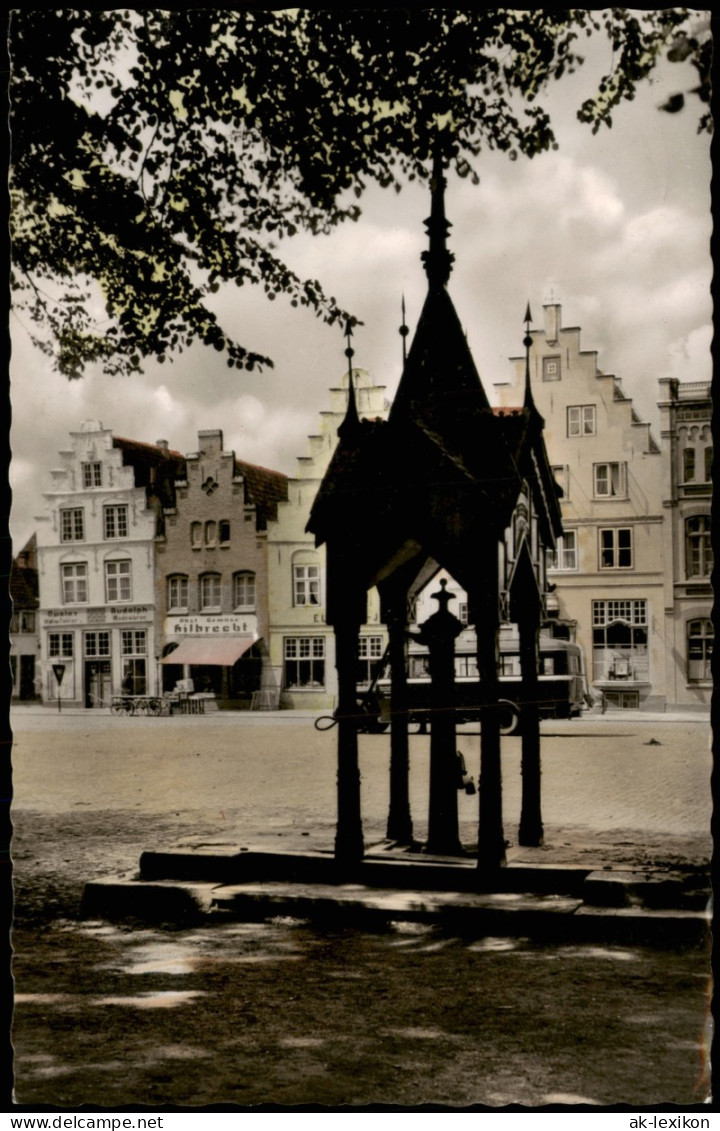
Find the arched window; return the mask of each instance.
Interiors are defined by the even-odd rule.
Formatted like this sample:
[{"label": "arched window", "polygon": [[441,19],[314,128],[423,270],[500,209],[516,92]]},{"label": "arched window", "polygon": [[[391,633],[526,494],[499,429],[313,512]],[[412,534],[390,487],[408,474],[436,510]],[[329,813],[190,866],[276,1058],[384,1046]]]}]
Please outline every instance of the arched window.
[{"label": "arched window", "polygon": [[205,544],[209,546],[214,546],[216,539],[216,529],[217,525],[214,520],[205,521]]},{"label": "arched window", "polygon": [[686,577],[709,577],[712,570],[713,556],[711,537],[711,520],[709,515],[697,515],[686,519],[685,528],[686,554]]},{"label": "arched window", "polygon": [[190,524],[190,534],[191,544],[193,548],[199,548],[202,543],[202,523],[198,521],[195,521]]},{"label": "arched window", "polygon": [[250,571],[241,571],[234,574],[233,581],[233,605],[236,610],[254,610],[256,603],[256,597],[255,574]]},{"label": "arched window", "polygon": [[221,612],[222,595],[221,597],[221,575],[216,573],[209,573],[201,576],[200,581],[200,609],[206,612],[212,611]]},{"label": "arched window", "polygon": [[167,608],[168,612],[186,611],[188,607],[188,579],[187,575],[178,574],[167,577]]},{"label": "arched window", "polygon": [[698,618],[688,622],[687,629],[687,674],[689,682],[711,681],[711,661],[714,636],[714,628],[712,622],[709,618]]},{"label": "arched window", "polygon": [[230,521],[226,519],[224,520],[220,520],[218,524],[218,540],[221,545],[227,545],[230,541]]}]

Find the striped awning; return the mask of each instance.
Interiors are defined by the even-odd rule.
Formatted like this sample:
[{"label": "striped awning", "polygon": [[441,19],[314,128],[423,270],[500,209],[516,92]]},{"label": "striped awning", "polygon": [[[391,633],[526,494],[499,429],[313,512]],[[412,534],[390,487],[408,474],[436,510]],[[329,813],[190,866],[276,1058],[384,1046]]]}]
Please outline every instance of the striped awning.
[{"label": "striped awning", "polygon": [[218,637],[213,638],[205,637],[180,640],[179,646],[162,659],[162,664],[205,666],[210,665],[229,667],[238,661],[257,641],[251,636]]}]

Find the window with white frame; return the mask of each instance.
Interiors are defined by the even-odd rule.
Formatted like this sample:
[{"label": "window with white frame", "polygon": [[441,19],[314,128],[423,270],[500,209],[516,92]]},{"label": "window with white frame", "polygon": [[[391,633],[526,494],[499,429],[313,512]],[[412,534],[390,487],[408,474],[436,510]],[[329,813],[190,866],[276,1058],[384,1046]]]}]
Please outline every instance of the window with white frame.
[{"label": "window with white frame", "polygon": [[647,599],[609,599],[592,601],[593,647],[593,680],[609,682],[627,680],[645,682],[649,681],[648,640],[648,616]]},{"label": "window with white frame", "polygon": [[293,569],[293,605],[298,606],[320,606],[320,569],[318,565],[304,564],[294,564]]},{"label": "window with white frame", "polygon": [[67,563],[62,565],[61,570],[63,604],[87,604],[88,596],[87,580],[88,582],[87,563]]},{"label": "window with white frame", "polygon": [[309,637],[285,637],[284,648],[284,663],[283,684],[286,689],[313,688],[322,688],[325,684],[325,638],[321,636]]},{"label": "window with white frame", "polygon": [[611,463],[600,463],[594,464],[594,498],[626,497],[627,487],[626,464],[622,462],[613,462]]},{"label": "window with white frame", "polygon": [[87,489],[102,486],[102,464],[99,462],[87,462],[82,464],[83,487]]},{"label": "window with white frame", "polygon": [[711,680],[712,676],[711,663],[714,638],[714,627],[712,621],[708,618],[698,618],[689,621],[687,625],[687,676],[689,682],[706,682]]},{"label": "window with white frame", "polygon": [[711,520],[709,515],[697,515],[686,519],[685,526],[686,558],[686,578],[709,577],[712,571],[713,563],[713,552],[711,536]]},{"label": "window with white frame", "polygon": [[131,564],[130,560],[105,561],[105,586],[107,603],[116,603],[132,601]]},{"label": "window with white frame", "polygon": [[596,405],[589,405],[567,406],[567,437],[577,437],[595,435],[596,431]]},{"label": "window with white frame", "polygon": [[61,528],[61,542],[84,541],[84,512],[82,508],[68,508],[60,510]]},{"label": "window with white frame", "polygon": [[181,610],[186,611],[188,607],[188,576],[178,574],[167,577],[167,605],[168,611],[177,611]]},{"label": "window with white frame", "polygon": [[203,611],[221,611],[222,596],[221,574],[209,573],[203,575],[200,579],[200,606]]},{"label": "window with white frame", "polygon": [[378,666],[383,656],[383,637],[374,635],[361,635],[358,644],[358,658],[356,680],[357,684],[369,684],[376,674]]},{"label": "window with white frame", "polygon": [[106,657],[110,656],[110,633],[107,631],[89,631],[84,634],[84,646],[85,656],[90,658],[99,657]]},{"label": "window with white frame", "polygon": [[233,605],[236,610],[254,610],[256,603],[256,596],[255,573],[251,571],[240,571],[234,574],[233,581]]},{"label": "window with white frame", "polygon": [[560,355],[550,356],[542,358],[542,381],[559,381],[561,376],[561,366]]},{"label": "window with white frame", "polygon": [[121,651],[123,656],[146,655],[147,649],[147,633],[145,629],[137,630],[126,629],[121,631]]},{"label": "window with white frame", "polygon": [[123,539],[128,537],[128,505],[108,505],[103,508],[104,539],[108,540]]},{"label": "window with white frame", "polygon": [[68,633],[52,632],[48,634],[48,654],[50,658],[71,658],[73,655],[73,633]]},{"label": "window with white frame", "polygon": [[628,569],[633,567],[632,528],[604,528],[599,530],[599,564],[601,569]]},{"label": "window with white frame", "polygon": [[547,549],[546,558],[547,569],[557,571],[573,571],[578,569],[578,562],[577,532],[573,530],[565,530],[562,536],[558,537],[555,550]]}]

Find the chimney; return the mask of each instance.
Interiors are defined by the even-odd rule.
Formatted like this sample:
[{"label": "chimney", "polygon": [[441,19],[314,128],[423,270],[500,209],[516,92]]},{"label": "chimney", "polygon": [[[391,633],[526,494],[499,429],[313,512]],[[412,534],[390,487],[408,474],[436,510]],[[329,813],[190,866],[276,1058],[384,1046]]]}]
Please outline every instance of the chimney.
[{"label": "chimney", "polygon": [[557,342],[559,334],[561,309],[558,303],[552,302],[543,306],[545,317],[545,336],[548,343],[552,345]]},{"label": "chimney", "polygon": [[157,439],[156,442],[156,446],[163,451],[168,451],[169,445],[167,439]]}]

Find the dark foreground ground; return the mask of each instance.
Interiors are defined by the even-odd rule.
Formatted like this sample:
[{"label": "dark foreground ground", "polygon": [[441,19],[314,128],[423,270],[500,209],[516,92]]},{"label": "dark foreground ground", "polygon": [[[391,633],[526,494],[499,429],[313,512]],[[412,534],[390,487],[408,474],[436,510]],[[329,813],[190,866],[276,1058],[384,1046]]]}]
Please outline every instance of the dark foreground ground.
[{"label": "dark foreground ground", "polygon": [[[81,717],[62,731],[20,729],[16,748],[14,973],[16,996],[13,1030],[17,1105],[150,1105],[269,1104],[486,1106],[564,1104],[697,1105],[708,1100],[709,953],[706,948],[633,947],[536,945],[531,939],[457,938],[427,926],[394,923],[387,931],[325,930],[291,919],[168,931],[77,920],[84,882],[136,866],[140,850],[198,836],[293,846],[331,843],[334,821],[330,740],[305,726],[243,730],[243,758],[237,758],[237,733],[232,726],[110,729]],[[620,744],[609,727],[578,741],[576,730],[548,742],[546,848],[527,850],[535,862],[573,861],[632,866],[702,865],[707,860],[706,733],[694,723],[687,728],[624,728]],[[385,798],[372,792],[385,756],[378,739],[363,743],[368,834],[382,833]],[[514,840],[517,740],[507,743],[508,837]],[[636,827],[627,821],[628,787],[645,800]],[[578,799],[567,814],[552,799],[562,785]],[[463,826],[472,834],[474,798],[460,798]],[[424,740],[415,739],[415,770],[423,771]]]}]

